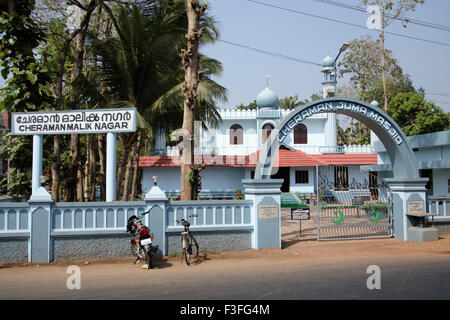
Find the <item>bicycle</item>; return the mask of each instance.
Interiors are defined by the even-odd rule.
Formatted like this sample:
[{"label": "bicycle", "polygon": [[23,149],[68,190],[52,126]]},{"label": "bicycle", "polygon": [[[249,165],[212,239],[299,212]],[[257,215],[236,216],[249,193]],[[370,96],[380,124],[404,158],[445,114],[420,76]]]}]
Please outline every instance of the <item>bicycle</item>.
[{"label": "bicycle", "polygon": [[[176,220],[177,223],[181,223],[184,227],[184,231],[182,232],[181,233],[182,245],[181,262],[183,262],[183,257],[185,260],[187,265],[189,266],[190,264],[190,258],[193,253],[193,246],[195,246],[195,258],[197,258],[199,253],[199,246],[197,241],[192,234],[189,227],[190,227],[190,222],[186,220],[182,217],[181,220]],[[189,215],[189,218],[196,217],[199,215],[195,214],[191,214],[193,215]]]}]

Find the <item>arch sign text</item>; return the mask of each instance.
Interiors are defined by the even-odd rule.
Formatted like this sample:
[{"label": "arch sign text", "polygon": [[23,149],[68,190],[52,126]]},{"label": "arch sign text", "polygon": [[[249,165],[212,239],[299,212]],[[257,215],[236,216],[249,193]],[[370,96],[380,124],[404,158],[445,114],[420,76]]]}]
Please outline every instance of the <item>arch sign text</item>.
[{"label": "arch sign text", "polygon": [[402,145],[403,140],[399,133],[388,119],[380,113],[374,110],[370,110],[366,107],[353,102],[341,101],[330,101],[311,106],[299,112],[293,116],[291,120],[282,127],[278,135],[278,141],[282,142],[285,138],[296,126],[307,118],[319,113],[328,112],[346,111],[360,114],[374,121],[388,133],[397,145]]},{"label": "arch sign text", "polygon": [[369,129],[373,131],[383,144],[390,158],[393,169],[393,176],[402,178],[419,177],[416,159],[414,154],[408,143],[404,134],[398,124],[377,106],[361,101],[349,98],[337,97],[332,97],[313,101],[305,105],[298,107],[282,118],[263,147],[261,153],[255,172],[255,179],[269,179],[274,172],[272,170],[278,149],[285,139],[297,125],[306,119],[317,114],[331,112],[345,115],[353,118],[366,125]]}]

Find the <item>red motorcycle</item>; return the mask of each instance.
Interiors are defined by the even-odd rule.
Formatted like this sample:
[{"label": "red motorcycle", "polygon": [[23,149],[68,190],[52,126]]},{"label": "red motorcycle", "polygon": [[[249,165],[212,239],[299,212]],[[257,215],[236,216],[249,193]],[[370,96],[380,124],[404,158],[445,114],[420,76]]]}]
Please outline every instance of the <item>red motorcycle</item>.
[{"label": "red motorcycle", "polygon": [[150,233],[150,229],[145,225],[141,221],[142,217],[149,213],[151,211],[149,210],[137,216],[134,215],[129,218],[127,226],[127,231],[135,237],[130,241],[132,254],[137,257],[133,264],[135,264],[140,260],[144,260],[147,265],[147,269],[153,268],[152,260],[154,255],[158,252],[160,246],[153,246],[152,241],[154,239],[154,235]]}]

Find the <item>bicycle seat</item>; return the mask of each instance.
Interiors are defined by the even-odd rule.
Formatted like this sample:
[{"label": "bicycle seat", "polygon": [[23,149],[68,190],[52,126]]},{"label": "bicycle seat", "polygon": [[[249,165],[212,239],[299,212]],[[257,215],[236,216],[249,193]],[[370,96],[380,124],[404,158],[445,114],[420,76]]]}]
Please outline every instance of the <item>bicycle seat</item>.
[{"label": "bicycle seat", "polygon": [[190,226],[190,222],[186,221],[187,220],[182,220],[181,223],[183,226],[188,227]]}]

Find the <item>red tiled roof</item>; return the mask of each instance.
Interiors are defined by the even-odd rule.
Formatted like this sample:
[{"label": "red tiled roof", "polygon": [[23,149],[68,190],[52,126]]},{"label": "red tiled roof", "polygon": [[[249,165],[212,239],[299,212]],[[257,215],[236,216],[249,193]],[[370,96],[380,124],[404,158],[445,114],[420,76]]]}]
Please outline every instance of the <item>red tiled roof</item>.
[{"label": "red tiled roof", "polygon": [[374,165],[378,164],[378,159],[377,154],[322,154],[317,156],[319,159],[325,162],[329,165]]},{"label": "red tiled roof", "polygon": [[[274,167],[304,167],[334,165],[373,165],[377,164],[377,154],[327,154],[313,155],[297,150],[293,151],[289,150],[281,149],[278,152],[274,162]],[[206,163],[207,166],[245,167],[256,167],[259,156],[259,150],[249,155],[235,155],[195,156],[194,162],[198,164]],[[181,158],[178,156],[141,156],[139,159],[139,167],[176,167],[181,166]]]}]

